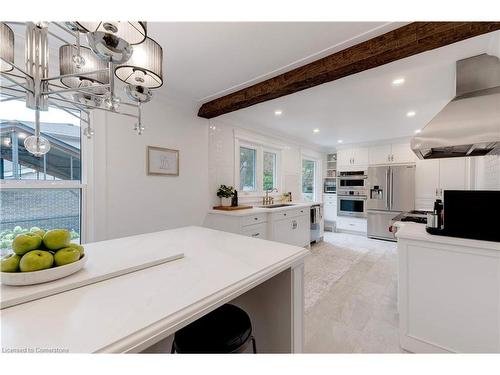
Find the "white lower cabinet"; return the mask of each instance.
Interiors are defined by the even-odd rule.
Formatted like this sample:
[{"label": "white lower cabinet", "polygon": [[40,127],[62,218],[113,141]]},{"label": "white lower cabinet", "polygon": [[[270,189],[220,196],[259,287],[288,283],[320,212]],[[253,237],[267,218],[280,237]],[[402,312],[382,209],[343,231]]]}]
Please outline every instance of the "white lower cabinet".
[{"label": "white lower cabinet", "polygon": [[262,224],[258,224],[250,225],[242,227],[241,234],[251,237],[265,239],[267,239],[268,235],[267,227],[267,223],[260,223]]},{"label": "white lower cabinet", "polygon": [[308,246],[310,239],[310,223],[308,215],[302,215],[289,218],[272,221],[272,240],[298,246]]},{"label": "white lower cabinet", "polygon": [[204,225],[210,228],[239,234],[251,237],[275,241],[302,247],[310,244],[310,208],[306,206],[302,206],[294,209],[280,210],[274,212],[245,215],[233,215],[221,213],[209,213],[206,218]]},{"label": "white lower cabinet", "polygon": [[336,226],[337,230],[344,231],[354,232],[367,233],[367,219],[361,218],[348,217],[338,216],[336,222]]}]

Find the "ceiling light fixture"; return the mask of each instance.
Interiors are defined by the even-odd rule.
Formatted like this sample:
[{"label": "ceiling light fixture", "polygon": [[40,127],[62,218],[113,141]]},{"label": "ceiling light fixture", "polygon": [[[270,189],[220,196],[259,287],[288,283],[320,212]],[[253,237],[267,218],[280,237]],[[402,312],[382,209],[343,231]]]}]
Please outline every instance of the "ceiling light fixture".
[{"label": "ceiling light fixture", "polygon": [[317,129],[313,129],[313,133],[319,133],[320,131],[320,129],[316,128]]},{"label": "ceiling light fixture", "polygon": [[413,132],[416,134],[417,134],[421,133],[421,129],[417,129]]},{"label": "ceiling light fixture", "polygon": [[343,143],[343,140],[338,140],[337,142],[340,144],[341,143]]},{"label": "ceiling light fixture", "polygon": [[277,117],[278,116],[282,115],[283,111],[282,113],[282,110],[275,110],[274,113]]},{"label": "ceiling light fixture", "polygon": [[[151,89],[159,88],[163,83],[162,71],[163,53],[161,46],[147,36],[146,22],[139,21],[129,22],[102,21],[98,22],[69,22],[62,23],[52,22],[26,22],[25,64],[23,68],[14,63],[14,35],[7,22],[0,22],[0,72],[2,79],[9,81],[9,85],[0,84],[5,100],[25,98],[27,107],[35,111],[35,134],[25,137],[24,144],[28,152],[36,156],[42,156],[50,150],[50,142],[40,134],[40,111],[48,111],[49,104],[63,109],[80,111],[80,120],[87,125],[83,132],[89,139],[95,132],[90,126],[90,111],[96,109],[115,113],[137,119],[136,130],[140,135],[144,129],[141,121],[142,113],[142,104],[148,102],[152,95]],[[72,41],[67,41],[62,35],[56,37],[66,43],[59,48],[59,76],[49,77],[49,35],[55,35],[48,30],[50,23],[70,34]],[[124,102],[114,94],[114,75],[128,84],[127,93],[132,102]],[[86,33],[89,48],[80,46],[80,33]],[[119,111],[117,106],[121,103],[132,110]]]},{"label": "ceiling light fixture", "polygon": [[11,64],[15,63],[14,62],[14,34],[11,28],[4,23],[0,21],[0,72],[8,72],[14,69]]},{"label": "ceiling light fixture", "polygon": [[416,113],[415,111],[411,111],[407,112],[406,116],[409,117],[413,117],[417,114]]},{"label": "ceiling light fixture", "polygon": [[405,79],[401,77],[401,78],[394,79],[392,82],[392,85],[395,86],[400,86],[404,84],[405,83]]}]

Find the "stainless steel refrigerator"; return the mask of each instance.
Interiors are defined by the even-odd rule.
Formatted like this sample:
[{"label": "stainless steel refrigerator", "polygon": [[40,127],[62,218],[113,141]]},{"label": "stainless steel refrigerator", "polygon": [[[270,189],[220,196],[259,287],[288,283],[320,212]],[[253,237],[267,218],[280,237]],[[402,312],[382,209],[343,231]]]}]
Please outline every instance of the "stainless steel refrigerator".
[{"label": "stainless steel refrigerator", "polygon": [[402,166],[390,166],[368,167],[368,183],[369,191],[367,203],[367,231],[368,237],[382,239],[395,240],[394,234],[388,231],[392,223],[392,219],[400,213],[414,210],[415,200],[415,165],[404,165]]}]

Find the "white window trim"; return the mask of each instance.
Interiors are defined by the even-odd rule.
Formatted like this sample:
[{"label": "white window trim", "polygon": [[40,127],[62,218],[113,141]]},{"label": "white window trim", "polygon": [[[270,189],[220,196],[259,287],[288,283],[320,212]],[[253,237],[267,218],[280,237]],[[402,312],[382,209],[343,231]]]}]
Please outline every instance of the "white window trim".
[{"label": "white window trim", "polygon": [[81,168],[81,182],[66,180],[58,180],[54,181],[44,180],[0,180],[0,189],[81,189],[80,200],[80,242],[85,243],[94,238],[89,233],[90,225],[92,218],[88,216],[88,208],[89,204],[88,195],[88,182],[92,165],[93,156],[91,142],[87,137],[83,135],[83,128],[87,125],[81,121],[80,124],[81,148],[80,152]]},{"label": "white window trim", "polygon": [[[256,197],[260,197],[264,195],[263,184],[263,159],[264,151],[271,152],[276,154],[276,183],[278,192],[274,194],[280,194],[282,190],[282,149],[271,143],[258,142],[251,140],[235,137],[234,146],[234,159],[235,163],[234,174],[234,186],[240,196],[247,198]],[[244,147],[254,149],[256,150],[256,189],[252,191],[244,191],[240,190],[240,147]]]},{"label": "white window trim", "polygon": [[321,187],[322,161],[321,157],[314,156],[310,154],[305,153],[301,153],[300,176],[300,189],[301,199],[304,200],[303,195],[303,177],[302,166],[304,160],[314,161],[315,163],[314,185],[313,194],[313,201],[320,201],[321,191],[320,192]]}]

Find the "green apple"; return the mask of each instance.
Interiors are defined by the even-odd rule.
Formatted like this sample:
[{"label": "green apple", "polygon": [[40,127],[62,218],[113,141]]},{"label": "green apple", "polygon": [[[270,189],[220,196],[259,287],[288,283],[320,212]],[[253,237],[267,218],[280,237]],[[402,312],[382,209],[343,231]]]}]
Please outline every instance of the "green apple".
[{"label": "green apple", "polygon": [[84,247],[78,244],[74,243],[70,243],[68,247],[74,248],[79,250],[80,254],[80,258],[83,257],[84,253]]},{"label": "green apple", "polygon": [[41,250],[33,250],[23,255],[20,261],[20,268],[21,272],[29,272],[41,270],[51,268],[54,262],[54,257],[50,252]]},{"label": "green apple", "polygon": [[17,272],[19,268],[19,265],[21,257],[19,255],[12,253],[11,253],[1,258],[1,272]]},{"label": "green apple", "polygon": [[12,243],[12,250],[18,255],[23,255],[28,252],[32,250],[38,249],[42,241],[41,237],[33,233],[23,233],[25,234],[20,234],[15,237]]},{"label": "green apple", "polygon": [[71,236],[69,231],[64,229],[55,229],[47,231],[43,237],[43,242],[46,248],[50,250],[58,250],[66,247],[70,244]]},{"label": "green apple", "polygon": [[54,256],[55,264],[56,266],[60,266],[72,263],[78,261],[80,258],[80,252],[77,248],[71,247],[67,247],[57,251]]},{"label": "green apple", "polygon": [[45,234],[47,232],[37,227],[32,227],[29,232],[39,235],[42,239]]}]

